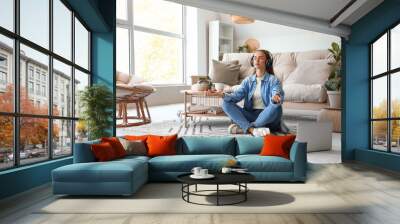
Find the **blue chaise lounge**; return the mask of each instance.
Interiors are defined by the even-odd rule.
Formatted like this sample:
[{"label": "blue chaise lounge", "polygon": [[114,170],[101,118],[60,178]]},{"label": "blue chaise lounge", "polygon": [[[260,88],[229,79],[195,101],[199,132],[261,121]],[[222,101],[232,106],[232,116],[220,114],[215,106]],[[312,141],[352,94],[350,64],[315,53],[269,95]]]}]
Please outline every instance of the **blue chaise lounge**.
[{"label": "blue chaise lounge", "polygon": [[246,136],[234,137],[216,137],[185,136],[178,139],[176,145],[177,155],[152,157],[142,156],[128,156],[121,159],[104,162],[96,162],[90,146],[92,144],[99,143],[99,141],[94,141],[76,144],[73,159],[74,163],[55,169],[52,173],[53,194],[82,195],[131,195],[147,182],[176,181],[176,177],[181,174],[190,172],[193,167],[199,166],[208,169],[212,172],[217,172],[230,160],[236,160],[242,168],[247,168],[249,172],[255,176],[257,182],[305,182],[307,166],[306,149],[306,143],[294,142],[290,151],[290,159],[273,156],[259,156],[260,151],[263,145],[263,138]]}]

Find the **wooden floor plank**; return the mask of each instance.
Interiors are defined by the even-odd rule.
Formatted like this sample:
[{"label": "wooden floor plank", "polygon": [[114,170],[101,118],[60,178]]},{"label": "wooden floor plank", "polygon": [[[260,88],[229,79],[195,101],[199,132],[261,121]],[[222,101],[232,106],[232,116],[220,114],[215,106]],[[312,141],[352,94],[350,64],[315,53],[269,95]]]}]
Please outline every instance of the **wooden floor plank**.
[{"label": "wooden floor plank", "polygon": [[121,224],[137,223],[144,224],[188,224],[218,224],[222,223],[237,224],[241,223],[252,224],[268,223],[273,224],[283,223],[296,224],[300,223],[311,224],[315,223],[366,224],[372,223],[387,224],[400,224],[400,174],[391,172],[357,163],[325,165],[321,164],[310,164],[307,182],[320,185],[350,203],[357,203],[360,207],[361,213],[351,214],[37,214],[33,212],[49,202],[56,200],[56,197],[52,196],[50,186],[44,186],[0,202],[0,223],[6,223],[52,224],[75,223],[90,224],[94,223]]}]

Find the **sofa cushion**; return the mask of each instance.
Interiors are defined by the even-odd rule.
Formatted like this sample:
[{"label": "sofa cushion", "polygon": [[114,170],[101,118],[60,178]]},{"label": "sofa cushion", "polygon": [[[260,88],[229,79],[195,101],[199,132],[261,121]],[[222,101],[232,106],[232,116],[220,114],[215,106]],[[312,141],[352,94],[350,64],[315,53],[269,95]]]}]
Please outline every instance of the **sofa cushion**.
[{"label": "sofa cushion", "polygon": [[169,172],[191,172],[192,167],[202,167],[214,172],[219,171],[223,166],[227,164],[228,160],[236,159],[230,155],[222,155],[211,154],[207,155],[184,155],[164,156],[160,156],[149,159],[149,170],[152,172],[158,171]]},{"label": "sofa cushion", "polygon": [[235,157],[238,161],[241,168],[247,168],[249,172],[292,172],[293,170],[293,163],[289,160],[282,157],[272,156],[249,155],[239,155]]},{"label": "sofa cushion", "polygon": [[101,162],[113,160],[119,158],[116,153],[112,146],[109,142],[104,142],[97,144],[93,144],[91,145],[91,149],[96,159],[96,161],[100,161]]},{"label": "sofa cushion", "polygon": [[273,56],[273,66],[274,72],[278,79],[283,83],[284,83],[288,76],[296,67],[296,62],[293,53],[274,53]]},{"label": "sofa cushion", "polygon": [[240,64],[243,67],[251,67],[251,59],[254,54],[252,53],[224,53],[222,60],[222,62],[227,63],[228,63],[231,61],[237,60],[239,65]]},{"label": "sofa cushion", "polygon": [[[147,169],[143,167],[148,165],[146,162],[138,159],[133,159],[129,160],[118,160],[106,162],[84,163],[79,163],[67,165],[53,170],[53,181],[64,182],[127,182],[132,181],[133,172],[142,172]],[[147,175],[147,173],[143,173],[143,175]]]},{"label": "sofa cushion", "polygon": [[163,136],[149,135],[146,141],[148,149],[148,156],[155,157],[153,156],[171,155],[175,155],[176,153],[176,146],[177,134],[169,136]]},{"label": "sofa cushion", "polygon": [[128,140],[137,140],[146,141],[149,135],[125,135],[124,138]]},{"label": "sofa cushion", "polygon": [[118,82],[127,84],[128,82],[129,84],[130,79],[130,75],[126,73],[120,72],[119,71],[117,72],[116,81]]},{"label": "sofa cushion", "polygon": [[126,152],[123,146],[119,140],[119,138],[115,137],[104,137],[102,138],[101,139],[102,143],[105,142],[109,143],[112,147],[114,151],[117,158],[121,158],[126,156]]},{"label": "sofa cushion", "polygon": [[312,51],[294,52],[293,53],[295,59],[297,63],[298,63],[305,60],[324,60],[322,59],[332,60],[333,58],[331,53],[327,50],[312,50]]},{"label": "sofa cushion", "polygon": [[212,60],[212,66],[210,74],[211,81],[214,83],[223,83],[229,85],[234,85],[238,83],[239,77],[240,65],[238,65],[236,60],[236,64],[230,63],[228,64],[224,63],[214,60]]},{"label": "sofa cushion", "polygon": [[94,144],[99,144],[100,142],[100,140],[92,140],[94,141],[83,142],[79,142],[75,143],[75,146],[73,156],[73,162],[75,163],[94,162],[96,161],[96,159],[92,151],[91,150],[91,145]]},{"label": "sofa cushion", "polygon": [[124,138],[119,138],[119,139],[125,150],[127,155],[139,155],[143,156],[147,155],[147,150],[145,142],[141,140],[128,140]]},{"label": "sofa cushion", "polygon": [[177,143],[177,154],[187,154],[191,155],[206,154],[220,154],[235,155],[235,140],[233,137],[225,136],[185,136],[181,137]]},{"label": "sofa cushion", "polygon": [[264,142],[263,147],[261,150],[260,155],[265,156],[278,156],[283,157],[289,159],[290,151],[291,147],[294,142],[296,138],[296,135],[289,135],[281,136],[273,135],[269,134],[264,137]]},{"label": "sofa cushion", "polygon": [[259,154],[263,146],[264,142],[264,138],[262,137],[242,136],[237,136],[236,138],[237,146],[236,151],[236,155],[251,154]]},{"label": "sofa cushion", "polygon": [[287,84],[283,85],[283,89],[285,94],[285,101],[296,102],[305,102],[322,103],[326,102],[327,98],[327,94],[326,90],[322,84],[316,84],[308,85],[292,83],[293,84]]},{"label": "sofa cushion", "polygon": [[139,161],[148,162],[149,159],[150,161],[150,157],[146,156],[132,155],[128,155],[130,156],[126,156],[126,157],[115,160],[112,162],[125,162],[130,163],[132,161]]},{"label": "sofa cushion", "polygon": [[306,60],[298,63],[296,68],[293,72],[289,74],[289,76],[285,81],[285,85],[288,84],[294,84],[292,83],[309,85],[314,84],[319,84],[323,85],[328,78],[330,74],[331,70],[331,66],[328,64],[329,60]]},{"label": "sofa cushion", "polygon": [[239,80],[238,84],[240,84],[244,79],[253,74],[255,74],[255,67],[243,67],[243,65],[240,69],[239,74]]}]

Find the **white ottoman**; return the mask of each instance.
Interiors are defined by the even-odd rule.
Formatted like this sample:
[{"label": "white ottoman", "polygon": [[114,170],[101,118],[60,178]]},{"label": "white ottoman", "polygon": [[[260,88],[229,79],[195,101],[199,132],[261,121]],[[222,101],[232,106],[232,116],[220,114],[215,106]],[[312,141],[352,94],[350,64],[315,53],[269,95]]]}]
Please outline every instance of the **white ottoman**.
[{"label": "white ottoman", "polygon": [[296,140],[302,142],[307,142],[307,152],[331,150],[332,146],[332,123],[330,122],[303,121],[297,121],[293,123],[288,121],[285,121],[290,129],[290,131],[296,134]]}]

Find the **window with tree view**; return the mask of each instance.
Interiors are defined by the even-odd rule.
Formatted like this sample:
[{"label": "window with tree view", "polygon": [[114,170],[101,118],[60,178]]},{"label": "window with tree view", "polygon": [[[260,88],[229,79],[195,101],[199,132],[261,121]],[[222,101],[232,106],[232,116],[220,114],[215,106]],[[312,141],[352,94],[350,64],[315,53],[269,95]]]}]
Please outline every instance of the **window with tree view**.
[{"label": "window with tree view", "polygon": [[371,59],[371,75],[370,79],[371,85],[371,143],[372,149],[396,153],[400,153],[400,89],[398,88],[400,85],[400,24],[399,24],[388,30],[370,45]]},{"label": "window with tree view", "polygon": [[[90,69],[89,71],[90,33],[87,28],[78,18],[68,5],[63,0],[18,0],[0,0],[0,7],[0,164],[0,170],[8,169],[24,165],[72,155],[74,142],[86,139],[86,128],[84,124],[80,125],[78,130],[75,126],[79,118],[75,104],[79,103],[79,93],[84,87],[89,85]],[[21,18],[13,18],[19,15]],[[20,22],[14,24],[14,20]]]},{"label": "window with tree view", "polygon": [[154,84],[180,84],[184,82],[184,61],[183,57],[184,45],[184,34],[183,23],[184,7],[180,4],[175,3],[163,0],[117,0],[117,70],[126,73],[130,73]]}]

